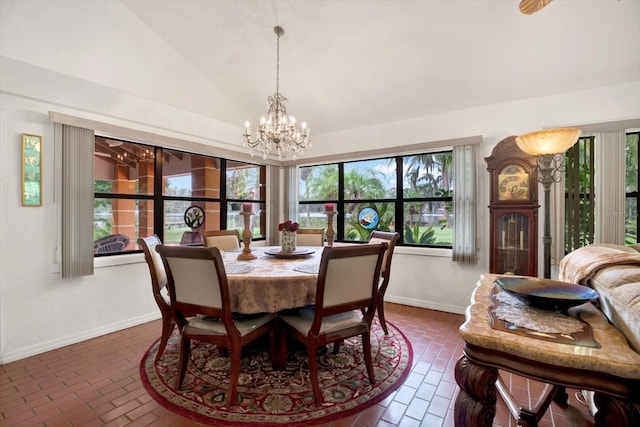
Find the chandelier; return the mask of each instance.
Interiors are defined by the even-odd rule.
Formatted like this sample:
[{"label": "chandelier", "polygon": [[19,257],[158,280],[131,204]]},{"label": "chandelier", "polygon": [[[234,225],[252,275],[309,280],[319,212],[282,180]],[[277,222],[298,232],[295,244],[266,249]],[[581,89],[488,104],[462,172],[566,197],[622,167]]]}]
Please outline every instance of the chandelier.
[{"label": "chandelier", "polygon": [[283,27],[277,26],[273,29],[277,37],[276,84],[276,92],[267,98],[268,112],[268,117],[261,117],[253,139],[249,121],[245,122],[245,147],[249,147],[250,153],[253,157],[254,152],[264,153],[262,157],[266,160],[269,154],[276,155],[280,161],[291,153],[294,160],[298,154],[303,155],[304,148],[311,147],[309,127],[303,122],[300,130],[296,126],[296,120],[294,116],[287,114],[288,99],[279,93],[279,41],[284,32]]}]

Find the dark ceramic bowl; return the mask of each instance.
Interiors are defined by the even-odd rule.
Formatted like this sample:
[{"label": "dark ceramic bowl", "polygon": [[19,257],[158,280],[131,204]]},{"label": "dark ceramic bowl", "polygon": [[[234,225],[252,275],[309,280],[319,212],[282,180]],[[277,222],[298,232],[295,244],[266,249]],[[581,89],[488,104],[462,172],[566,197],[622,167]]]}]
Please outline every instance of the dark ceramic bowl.
[{"label": "dark ceramic bowl", "polygon": [[570,283],[547,279],[524,277],[500,277],[494,281],[500,288],[510,293],[528,305],[538,308],[553,310],[565,310],[571,307],[583,304],[599,297],[599,293],[588,287]]}]

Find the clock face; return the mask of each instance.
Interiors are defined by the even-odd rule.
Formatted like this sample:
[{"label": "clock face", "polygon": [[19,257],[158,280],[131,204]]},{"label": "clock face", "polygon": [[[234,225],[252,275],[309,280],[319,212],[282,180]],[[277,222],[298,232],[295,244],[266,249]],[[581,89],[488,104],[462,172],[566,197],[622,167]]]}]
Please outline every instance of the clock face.
[{"label": "clock face", "polygon": [[529,196],[529,175],[522,166],[513,164],[505,167],[498,176],[498,200],[528,200]]}]

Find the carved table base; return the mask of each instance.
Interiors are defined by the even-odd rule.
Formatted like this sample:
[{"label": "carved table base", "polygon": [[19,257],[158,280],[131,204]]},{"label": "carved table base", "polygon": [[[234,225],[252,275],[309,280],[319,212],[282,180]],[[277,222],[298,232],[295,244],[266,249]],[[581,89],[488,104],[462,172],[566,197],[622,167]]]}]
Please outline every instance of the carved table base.
[{"label": "carved table base", "polygon": [[[521,407],[516,401],[502,382],[496,367],[477,362],[464,355],[458,361],[455,368],[455,378],[460,390],[455,403],[454,413],[456,426],[475,427],[491,427],[496,410],[497,395],[500,394],[511,414],[518,422],[518,426],[535,427],[543,416],[552,401],[559,405],[565,406],[568,402],[568,397],[564,385],[548,384],[535,407],[531,409]],[[621,399],[601,392],[596,392],[594,396],[595,403],[598,410],[595,416],[595,426],[604,426],[629,427],[640,426],[640,401],[633,401]],[[527,366],[519,366],[524,369],[512,370],[502,366],[499,368],[516,372],[520,375],[526,375]],[[535,364],[530,365],[535,371],[540,372],[540,367]],[[579,384],[571,384],[579,389]],[[478,349],[473,349],[471,353],[475,353]],[[549,367],[552,371],[555,367]]]}]

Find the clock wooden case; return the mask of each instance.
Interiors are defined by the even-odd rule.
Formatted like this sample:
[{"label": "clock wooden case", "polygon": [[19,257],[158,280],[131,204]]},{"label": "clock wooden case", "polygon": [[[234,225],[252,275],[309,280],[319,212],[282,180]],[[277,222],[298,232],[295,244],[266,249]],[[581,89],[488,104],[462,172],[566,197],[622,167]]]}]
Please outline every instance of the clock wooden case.
[{"label": "clock wooden case", "polygon": [[510,136],[501,141],[494,147],[491,156],[485,158],[490,176],[490,246],[490,272],[498,274],[512,274],[530,276],[537,276],[538,220],[538,189],[536,171],[536,158],[520,150],[516,143],[515,136]]}]

